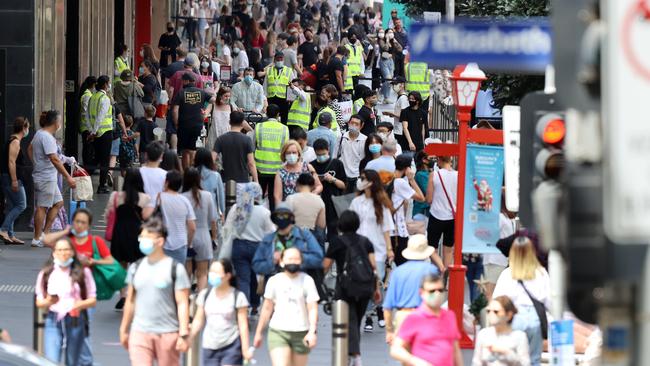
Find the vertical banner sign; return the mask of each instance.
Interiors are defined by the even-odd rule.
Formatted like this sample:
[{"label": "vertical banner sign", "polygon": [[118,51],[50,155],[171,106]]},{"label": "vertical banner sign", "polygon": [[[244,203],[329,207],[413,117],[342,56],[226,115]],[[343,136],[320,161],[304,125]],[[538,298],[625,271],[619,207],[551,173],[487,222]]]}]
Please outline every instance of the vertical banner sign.
[{"label": "vertical banner sign", "polygon": [[562,320],[560,321],[555,321],[551,322],[550,327],[551,359],[550,366],[575,366],[575,361],[574,356],[575,350],[574,345],[573,320]]},{"label": "vertical banner sign", "polygon": [[352,101],[351,101],[346,101],[342,102],[338,102],[338,104],[341,110],[342,115],[342,119],[347,122],[352,115],[353,103]]},{"label": "vertical banner sign", "polygon": [[467,157],[465,191],[463,237],[463,253],[500,253],[495,244],[499,238],[499,218],[501,202],[501,189],[503,181],[504,167],[503,147],[497,146],[476,145],[470,144],[467,148]]}]

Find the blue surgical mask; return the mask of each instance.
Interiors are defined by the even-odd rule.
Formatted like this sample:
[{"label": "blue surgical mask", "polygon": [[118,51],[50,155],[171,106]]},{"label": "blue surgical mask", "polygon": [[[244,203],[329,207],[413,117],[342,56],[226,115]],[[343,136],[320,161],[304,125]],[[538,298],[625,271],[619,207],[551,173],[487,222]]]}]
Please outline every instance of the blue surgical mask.
[{"label": "blue surgical mask", "polygon": [[375,154],[380,153],[381,149],[381,144],[371,144],[370,143],[369,148],[370,153]]},{"label": "blue surgical mask", "polygon": [[139,249],[144,255],[148,255],[152,253],[154,250],[154,240],[149,238],[140,238],[138,239],[139,243]]},{"label": "blue surgical mask", "polygon": [[213,272],[209,272],[208,275],[208,282],[210,286],[214,287],[218,287],[221,285],[222,281],[222,277],[220,277],[217,273]]},{"label": "blue surgical mask", "polygon": [[253,80],[253,77],[249,75],[245,75],[247,76],[244,76],[244,82],[248,84],[251,84]]},{"label": "blue surgical mask", "polygon": [[293,154],[293,153],[291,154],[286,154],[285,157],[286,162],[290,164],[294,164],[298,162],[298,154]]},{"label": "blue surgical mask", "polygon": [[144,67],[140,66],[138,70],[139,74],[140,75],[144,74]]},{"label": "blue surgical mask", "polygon": [[71,231],[71,232],[74,236],[79,238],[83,238],[88,236],[88,230],[86,230],[81,232],[77,232],[74,228]]},{"label": "blue surgical mask", "polygon": [[53,263],[59,267],[62,268],[66,268],[70,266],[73,262],[74,259],[71,257],[64,261],[60,261],[59,259],[55,258],[53,259]]},{"label": "blue surgical mask", "polygon": [[317,155],[316,158],[317,162],[322,163],[327,162],[330,158],[329,154],[324,154],[326,155]]}]

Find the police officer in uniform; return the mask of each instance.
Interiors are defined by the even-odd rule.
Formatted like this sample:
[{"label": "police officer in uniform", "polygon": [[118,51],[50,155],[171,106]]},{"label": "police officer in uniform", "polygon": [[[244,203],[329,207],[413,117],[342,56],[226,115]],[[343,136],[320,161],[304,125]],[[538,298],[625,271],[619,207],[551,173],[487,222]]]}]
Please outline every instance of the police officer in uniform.
[{"label": "police officer in uniform", "polygon": [[282,167],[281,152],[282,147],[289,138],[289,128],[278,121],[280,110],[278,106],[270,103],[267,109],[268,120],[256,125],[255,132],[255,161],[258,172],[258,179],[263,192],[265,191],[268,196],[269,207],[272,212],[275,206],[273,197],[275,174]]},{"label": "police officer in uniform", "polygon": [[[83,91],[80,98],[80,120],[79,129],[82,139],[82,158],[84,166],[88,166],[93,163],[93,151],[92,142],[89,140],[91,124],[90,122],[89,103],[91,97],[96,92],[95,87],[97,80],[96,76],[88,76],[84,81],[81,88]],[[88,172],[92,174],[92,170],[87,168]]]},{"label": "police officer in uniform", "polygon": [[130,53],[127,45],[121,45],[119,49],[119,55],[115,58],[114,63],[114,83],[121,81],[120,76],[122,72],[126,70],[131,70],[128,62],[128,58]]},{"label": "police officer in uniform", "polygon": [[352,80],[353,88],[356,88],[359,82],[359,78],[364,75],[365,67],[365,57],[363,47],[357,38],[356,34],[349,30],[348,35],[348,39],[350,43],[345,46],[349,52],[347,59],[348,71],[350,76]]},{"label": "police officer in uniform", "polygon": [[264,81],[264,88],[267,98],[269,104],[276,104],[280,109],[280,116],[283,123],[287,123],[289,107],[287,100],[287,88],[290,81],[295,78],[295,74],[292,69],[284,65],[284,54],[279,50],[275,55],[273,64],[266,67],[266,77]]},{"label": "police officer in uniform", "polygon": [[405,77],[406,81],[405,88],[407,93],[414,91],[419,92],[423,101],[421,106],[428,110],[429,106],[430,87],[432,78],[426,62],[409,62],[405,67]]}]

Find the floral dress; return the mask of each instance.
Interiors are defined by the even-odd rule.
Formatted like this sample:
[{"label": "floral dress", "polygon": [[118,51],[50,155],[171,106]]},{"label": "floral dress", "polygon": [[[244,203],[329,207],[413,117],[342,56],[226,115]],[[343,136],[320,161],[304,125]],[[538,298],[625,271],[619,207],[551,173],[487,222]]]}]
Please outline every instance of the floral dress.
[{"label": "floral dress", "polygon": [[282,190],[283,196],[282,201],[286,200],[287,196],[296,193],[297,180],[300,175],[304,173],[309,173],[309,164],[305,162],[302,162],[302,169],[298,172],[291,172],[286,169],[286,166],[283,166],[279,171],[280,176],[282,183]]}]

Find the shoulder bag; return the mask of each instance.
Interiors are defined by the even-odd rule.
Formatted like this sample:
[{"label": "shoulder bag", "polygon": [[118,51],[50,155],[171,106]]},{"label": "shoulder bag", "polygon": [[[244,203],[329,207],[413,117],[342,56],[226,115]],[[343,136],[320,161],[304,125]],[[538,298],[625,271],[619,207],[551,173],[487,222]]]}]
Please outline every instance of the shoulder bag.
[{"label": "shoulder bag", "polygon": [[543,339],[548,339],[548,321],[546,313],[546,308],[544,304],[533,296],[527,289],[524,284],[522,280],[518,280],[518,282],[523,288],[533,304],[533,306],[539,318],[540,322],[540,326]]},{"label": "shoulder bag", "polygon": [[[96,296],[97,300],[106,300],[111,299],[114,293],[122,289],[125,285],[126,276],[127,274],[123,267],[114,259],[112,264],[95,264],[92,268],[93,277],[96,285]],[[94,236],[91,238],[93,247],[93,259],[97,260],[101,260],[102,258],[98,250]]]},{"label": "shoulder bag", "polygon": [[140,118],[144,117],[144,108],[141,99],[136,94],[135,81],[131,81],[131,94],[129,97],[128,102],[130,111],[134,119]]},{"label": "shoulder bag", "polygon": [[437,173],[439,177],[443,190],[448,202],[454,218],[456,217],[456,211],[449,196],[447,191],[443,180],[439,170],[438,169]]}]

